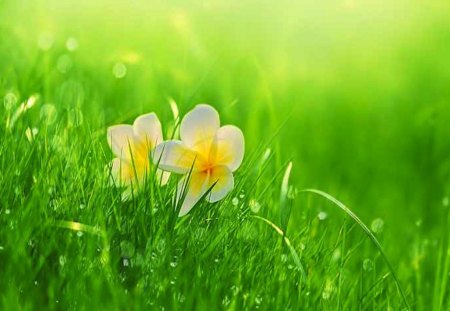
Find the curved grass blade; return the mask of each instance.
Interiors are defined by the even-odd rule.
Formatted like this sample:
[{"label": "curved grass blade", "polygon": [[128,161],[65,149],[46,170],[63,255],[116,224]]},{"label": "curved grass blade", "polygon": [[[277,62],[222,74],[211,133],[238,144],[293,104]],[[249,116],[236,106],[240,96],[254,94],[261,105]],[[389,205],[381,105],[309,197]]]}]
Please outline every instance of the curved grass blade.
[{"label": "curved grass blade", "polygon": [[322,196],[336,205],[356,222],[367,235],[371,240],[378,250],[382,256],[390,271],[393,277],[407,310],[411,309],[408,302],[404,291],[400,283],[398,278],[392,265],[388,259],[381,245],[375,236],[359,217],[346,206],[342,203],[330,195],[322,191],[314,189],[306,189],[299,191],[305,193],[313,193]]},{"label": "curved grass blade", "polygon": [[289,162],[284,174],[281,186],[280,201],[280,219],[281,229],[282,229],[284,233],[286,233],[289,220],[291,212],[292,202],[292,200],[288,197],[289,185],[289,181],[292,168],[292,162]]},{"label": "curved grass blade", "polygon": [[251,215],[251,217],[262,221],[270,226],[281,236],[282,236],[285,243],[288,248],[295,263],[300,271],[301,275],[301,279],[304,283],[306,279],[306,275],[305,270],[301,262],[300,258],[295,249],[292,245],[290,241],[281,228],[266,218],[255,215]]}]

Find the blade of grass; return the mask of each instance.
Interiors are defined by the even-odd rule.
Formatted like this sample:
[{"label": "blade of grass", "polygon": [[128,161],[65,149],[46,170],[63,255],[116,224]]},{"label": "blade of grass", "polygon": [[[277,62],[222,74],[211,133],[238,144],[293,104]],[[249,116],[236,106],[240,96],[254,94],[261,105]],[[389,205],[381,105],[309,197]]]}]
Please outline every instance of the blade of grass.
[{"label": "blade of grass", "polygon": [[281,236],[282,236],[285,243],[288,248],[295,263],[300,271],[301,275],[301,279],[304,283],[306,279],[306,275],[305,270],[301,262],[300,258],[288,237],[285,234],[282,229],[266,218],[255,215],[251,215],[251,217],[259,220],[262,221],[267,224],[271,227]]},{"label": "blade of grass", "polygon": [[403,289],[392,265],[378,240],[368,227],[364,223],[359,217],[346,206],[342,203],[330,195],[322,191],[314,189],[305,189],[300,191],[304,193],[311,193],[316,194],[325,198],[330,201],[336,205],[356,222],[367,235],[371,240],[381,254],[391,273],[405,305],[406,309],[410,311],[410,307]]}]

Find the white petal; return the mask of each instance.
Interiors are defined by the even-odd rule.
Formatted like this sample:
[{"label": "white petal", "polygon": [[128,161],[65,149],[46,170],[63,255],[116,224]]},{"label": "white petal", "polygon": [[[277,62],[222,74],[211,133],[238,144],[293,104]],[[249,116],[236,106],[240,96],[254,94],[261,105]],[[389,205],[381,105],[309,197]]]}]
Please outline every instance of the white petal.
[{"label": "white petal", "polygon": [[158,167],[163,170],[171,172],[181,174],[185,174],[192,170],[190,169],[196,170],[197,166],[199,162],[199,157],[196,153],[185,146],[181,141],[167,141],[163,143],[158,145],[154,150],[153,155],[153,160],[154,164],[158,164]]},{"label": "white petal", "polygon": [[188,176],[183,177],[180,181],[177,187],[177,204],[184,195],[184,200],[182,204],[181,209],[179,213],[179,217],[186,215],[190,211],[206,192],[208,189],[208,184],[209,176],[207,173],[197,172],[191,174],[189,180],[188,184],[186,186],[186,181],[188,178]]},{"label": "white petal", "polygon": [[228,125],[222,127],[218,130],[214,141],[211,150],[211,161],[217,165],[222,165],[226,166],[233,172],[239,168],[243,160],[244,155],[245,151],[245,143],[243,134],[241,130],[235,126]]},{"label": "white petal", "polygon": [[142,142],[146,143],[149,149],[153,149],[156,145],[163,142],[162,128],[159,120],[155,113],[151,113],[143,115],[137,117],[133,124],[134,133],[138,140]]},{"label": "white petal", "polygon": [[135,139],[133,128],[131,125],[115,125],[117,126],[112,126],[107,129],[107,140],[110,147],[115,155],[120,158],[125,159],[131,159],[130,153],[130,149],[134,143]]},{"label": "white petal", "polygon": [[129,162],[119,159],[120,158],[117,158],[113,159],[110,165],[110,171],[107,172],[110,173],[111,182],[115,185],[120,187],[130,185],[134,177],[134,172],[132,168],[132,166]]},{"label": "white petal", "polygon": [[224,166],[218,166],[213,169],[211,174],[209,178],[209,187],[213,187],[211,191],[207,196],[208,201],[212,203],[222,200],[234,187],[234,178],[232,173],[228,167]]},{"label": "white petal", "polygon": [[209,152],[212,141],[216,133],[220,126],[220,120],[218,112],[212,107],[208,105],[202,104],[203,105],[198,105],[191,111],[186,114],[181,123],[180,130],[180,137],[187,147],[192,148],[206,156]]},{"label": "white petal", "polygon": [[158,169],[157,168],[156,174],[157,182],[160,182],[161,187],[162,186],[166,185],[169,181],[170,175],[172,175],[168,172]]}]

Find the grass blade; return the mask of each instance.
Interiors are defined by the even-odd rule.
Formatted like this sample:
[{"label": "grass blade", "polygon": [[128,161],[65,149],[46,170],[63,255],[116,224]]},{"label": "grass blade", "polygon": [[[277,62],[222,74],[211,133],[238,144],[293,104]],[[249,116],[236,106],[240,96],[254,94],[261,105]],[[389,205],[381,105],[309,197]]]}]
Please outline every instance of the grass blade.
[{"label": "grass blade", "polygon": [[330,195],[322,191],[314,189],[306,189],[299,192],[312,193],[322,196],[336,205],[356,222],[367,235],[371,240],[381,254],[391,273],[402,298],[406,308],[410,311],[410,307],[403,289],[392,265],[388,259],[381,245],[375,236],[359,217],[346,206],[342,203]]}]

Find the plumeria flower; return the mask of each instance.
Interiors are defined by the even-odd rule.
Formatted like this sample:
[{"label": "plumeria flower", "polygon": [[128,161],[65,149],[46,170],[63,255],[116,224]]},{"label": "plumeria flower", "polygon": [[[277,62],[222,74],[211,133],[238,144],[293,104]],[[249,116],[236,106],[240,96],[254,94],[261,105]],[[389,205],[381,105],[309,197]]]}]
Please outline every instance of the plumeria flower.
[{"label": "plumeria flower", "polygon": [[161,169],[170,172],[184,175],[178,184],[177,193],[177,203],[184,196],[179,216],[187,214],[198,201],[210,190],[206,198],[210,202],[216,202],[224,198],[234,188],[234,179],[233,174],[241,165],[244,155],[244,136],[240,129],[231,125],[220,127],[220,120],[218,112],[211,106],[203,104],[198,105],[183,118],[180,128],[180,140],[167,141],[157,146],[153,155],[154,163],[158,164]]},{"label": "plumeria flower", "polygon": [[[115,184],[126,188],[124,195],[125,198],[130,197],[132,189],[138,189],[143,183],[150,169],[150,155],[157,144],[163,142],[162,128],[159,120],[155,113],[150,113],[137,117],[133,125],[123,124],[112,126],[107,129],[107,138],[109,146],[116,157],[111,161],[111,174],[112,180]],[[167,183],[170,174],[157,169],[156,174],[162,185]]]}]

